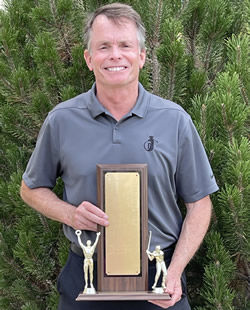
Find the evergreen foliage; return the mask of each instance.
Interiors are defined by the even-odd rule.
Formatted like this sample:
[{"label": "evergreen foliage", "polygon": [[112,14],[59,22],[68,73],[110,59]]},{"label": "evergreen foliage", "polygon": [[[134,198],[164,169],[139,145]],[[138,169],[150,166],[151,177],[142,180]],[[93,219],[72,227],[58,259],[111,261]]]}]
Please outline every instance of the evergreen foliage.
[{"label": "evergreen foliage", "polygon": [[[147,62],[139,78],[146,88],[156,94],[179,103],[190,113],[202,139],[220,189],[213,197],[214,213],[211,229],[203,245],[188,267],[189,291],[193,307],[197,310],[244,310],[249,309],[249,229],[250,180],[249,107],[250,86],[249,79],[249,25],[248,20],[250,8],[249,0],[128,0],[119,2],[130,4],[141,14],[147,30]],[[0,309],[7,310],[17,309],[34,310],[57,309],[58,295],[56,289],[56,278],[66,259],[68,252],[68,243],[61,230],[61,225],[46,218],[25,205],[19,196],[19,189],[22,175],[35,144],[39,129],[48,112],[58,103],[89,89],[94,81],[93,75],[88,71],[83,55],[82,30],[86,14],[100,5],[116,1],[88,0],[5,0],[6,9],[0,12],[0,220]],[[60,197],[63,183],[59,179],[55,191]]]},{"label": "evergreen foliage", "polygon": [[196,309],[229,309],[233,309],[232,304],[234,294],[228,286],[228,282],[233,280],[234,275],[235,267],[227,250],[226,250],[221,237],[218,232],[211,232],[206,239],[206,244],[209,249],[213,248],[213,251],[209,251],[207,257],[208,262],[205,268],[204,276],[205,280],[205,287],[201,290],[201,294],[204,298],[205,302],[205,308],[199,307]]}]

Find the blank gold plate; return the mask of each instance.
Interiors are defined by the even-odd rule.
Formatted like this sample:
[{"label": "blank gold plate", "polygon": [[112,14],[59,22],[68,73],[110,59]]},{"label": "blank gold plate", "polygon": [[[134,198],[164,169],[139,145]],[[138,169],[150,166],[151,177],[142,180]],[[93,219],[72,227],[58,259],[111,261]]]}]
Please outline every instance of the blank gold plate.
[{"label": "blank gold plate", "polygon": [[138,172],[109,172],[105,174],[105,211],[109,217],[110,226],[105,229],[105,246],[106,268],[106,274],[110,276],[138,275],[141,271],[141,267],[140,263],[141,259],[140,252],[140,176]]}]

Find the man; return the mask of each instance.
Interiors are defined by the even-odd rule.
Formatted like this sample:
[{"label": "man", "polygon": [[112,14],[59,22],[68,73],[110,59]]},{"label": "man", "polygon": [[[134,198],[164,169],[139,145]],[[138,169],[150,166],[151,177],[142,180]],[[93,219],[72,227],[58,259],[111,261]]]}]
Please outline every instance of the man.
[{"label": "man", "polygon": [[94,265],[93,261],[93,257],[95,250],[97,244],[100,236],[100,232],[99,231],[96,235],[96,239],[93,245],[92,244],[91,240],[87,240],[86,246],[85,247],[80,238],[81,234],[81,230],[76,230],[76,234],[78,239],[78,242],[83,252],[84,258],[84,262],[83,266],[84,272],[84,276],[85,284],[83,293],[86,293],[88,290],[88,275],[89,273],[90,283],[90,291],[92,294],[96,292],[95,291],[93,284],[93,269]]},{"label": "man", "polygon": [[[190,309],[186,295],[183,270],[198,248],[208,228],[211,212],[211,204],[209,195],[218,189],[200,139],[188,114],[178,105],[148,93],[138,81],[140,69],[144,66],[146,54],[144,42],[145,32],[139,16],[130,6],[115,3],[97,9],[87,22],[85,36],[87,48],[83,54],[89,69],[94,72],[96,81],[91,90],[57,106],[49,113],[40,132],[35,150],[23,176],[21,195],[25,202],[49,218],[62,222],[65,235],[72,243],[68,261],[58,280],[58,288],[60,295],[59,310],[81,309],[150,309],[169,308],[173,310]],[[76,245],[77,241],[74,229],[82,230],[84,242],[89,239],[94,241],[97,225],[109,226],[107,215],[96,206],[97,193],[96,186],[96,164],[111,164],[148,163],[149,230],[153,232],[152,247],[160,244],[164,252],[168,269],[166,284],[166,290],[171,296],[171,300],[148,302],[74,302],[81,289],[82,281],[79,275],[82,267],[82,257]],[[64,180],[64,201],[60,200],[51,190],[54,186],[58,175]],[[184,222],[177,202],[179,196],[185,201],[187,210]],[[155,267],[149,264],[149,287],[152,286]]]},{"label": "man", "polygon": [[150,261],[154,260],[155,258],[156,262],[156,271],[154,283],[152,287],[153,291],[156,287],[162,271],[162,286],[161,284],[162,289],[166,289],[166,283],[167,271],[164,259],[164,253],[161,249],[159,245],[158,245],[154,248],[156,249],[152,252],[151,253],[148,249],[146,252]]}]

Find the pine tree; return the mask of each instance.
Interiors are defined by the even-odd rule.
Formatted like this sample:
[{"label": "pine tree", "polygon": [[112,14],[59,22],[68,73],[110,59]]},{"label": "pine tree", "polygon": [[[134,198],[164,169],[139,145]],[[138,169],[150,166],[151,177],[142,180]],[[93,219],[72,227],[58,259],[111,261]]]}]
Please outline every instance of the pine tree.
[{"label": "pine tree", "polygon": [[[156,94],[179,103],[190,113],[202,139],[221,191],[213,196],[214,214],[210,231],[203,245],[188,267],[189,292],[192,306],[199,310],[229,309],[244,310],[249,308],[249,227],[250,179],[249,108],[250,85],[249,80],[249,0],[140,0],[121,1],[130,4],[141,14],[147,30],[147,61],[139,79],[146,88]],[[58,103],[88,90],[94,81],[93,75],[87,69],[83,56],[82,29],[85,18],[88,12],[103,4],[116,1],[66,0],[5,0],[5,11],[0,11],[0,197],[0,309],[40,310],[57,308],[58,295],[56,289],[56,278],[68,255],[68,244],[62,233],[60,224],[49,220],[25,205],[18,194],[23,171],[34,147],[40,126],[49,111]],[[55,191],[60,197],[62,190],[62,181],[58,180]]]},{"label": "pine tree", "polygon": [[[55,287],[57,275],[66,258],[68,250],[68,244],[63,235],[59,224],[47,219],[26,206],[19,197],[19,186],[24,168],[31,153],[35,143],[39,129],[47,113],[58,103],[89,89],[93,80],[86,67],[83,56],[82,37],[82,25],[86,11],[78,9],[84,3],[73,1],[37,1],[23,0],[6,2],[6,11],[1,12],[0,40],[1,46],[0,66],[1,70],[0,89],[1,157],[0,161],[1,169],[1,180],[0,184],[1,200],[1,255],[0,260],[1,280],[0,309],[56,309],[58,296]],[[60,195],[62,187],[59,180],[55,191]]]}]

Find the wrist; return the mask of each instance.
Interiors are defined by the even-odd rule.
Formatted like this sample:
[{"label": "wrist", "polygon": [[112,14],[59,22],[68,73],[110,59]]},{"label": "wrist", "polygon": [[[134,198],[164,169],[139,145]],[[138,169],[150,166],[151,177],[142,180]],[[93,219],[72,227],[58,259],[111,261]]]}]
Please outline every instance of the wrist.
[{"label": "wrist", "polygon": [[64,212],[61,212],[64,214],[64,218],[62,220],[63,223],[71,227],[74,227],[74,216],[75,208],[74,206],[67,203],[65,203],[64,208]]},{"label": "wrist", "polygon": [[181,278],[182,274],[184,270],[185,269],[177,265],[170,263],[170,264],[167,270],[168,274],[168,277],[175,278],[177,279]]}]

